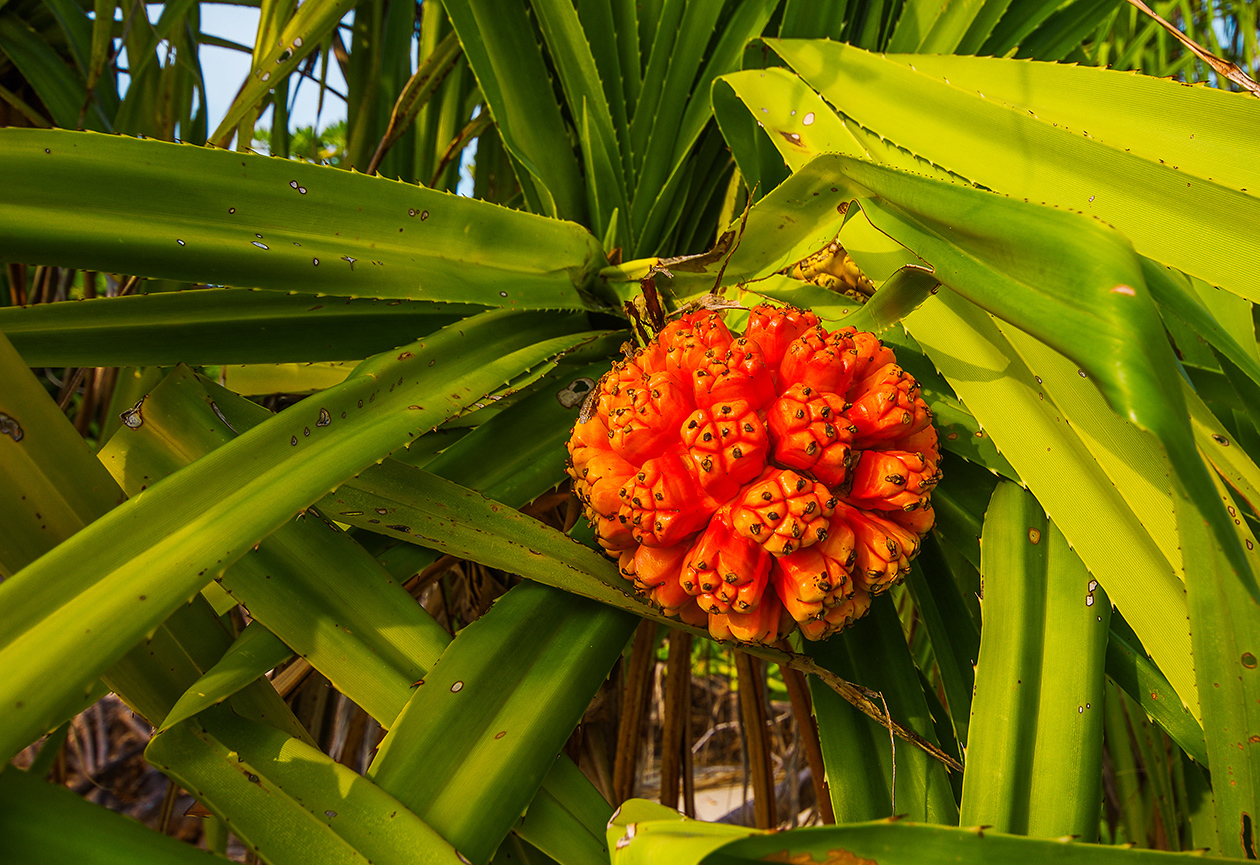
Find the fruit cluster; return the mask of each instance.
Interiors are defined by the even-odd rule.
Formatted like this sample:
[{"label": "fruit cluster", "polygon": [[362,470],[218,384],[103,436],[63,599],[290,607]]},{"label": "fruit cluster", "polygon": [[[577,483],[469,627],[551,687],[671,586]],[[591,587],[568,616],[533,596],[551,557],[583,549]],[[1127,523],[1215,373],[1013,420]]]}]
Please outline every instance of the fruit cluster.
[{"label": "fruit cluster", "polygon": [[893,352],[871,334],[850,327],[828,332],[811,311],[765,305],[752,308],[744,335],[734,335],[716,312],[699,309],[667,324],[650,344],[631,353],[600,380],[589,417],[575,425],[569,444],[573,485],[605,551],[618,558],[621,573],[666,613],[710,630],[714,638],[773,644],[798,625],[807,639],[821,639],[848,626],[867,612],[871,598],[904,576],[934,518],[929,495],[939,478],[937,434],[915,380],[897,365]]}]

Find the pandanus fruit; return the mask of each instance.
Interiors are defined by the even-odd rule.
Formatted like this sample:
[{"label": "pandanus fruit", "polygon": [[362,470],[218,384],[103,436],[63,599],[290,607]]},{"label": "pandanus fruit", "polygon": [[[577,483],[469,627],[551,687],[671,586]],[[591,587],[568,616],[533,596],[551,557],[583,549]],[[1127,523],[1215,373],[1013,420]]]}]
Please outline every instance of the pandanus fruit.
[{"label": "pandanus fruit", "polygon": [[668,323],[651,343],[625,356],[600,382],[590,416],[576,424],[569,442],[571,478],[599,541],[641,595],[689,624],[707,625],[714,638],[760,643],[775,643],[798,626],[808,639],[820,639],[845,628],[866,613],[873,597],[904,577],[934,519],[929,496],[940,477],[938,439],[916,381],[896,363],[894,353],[874,336],[848,327],[828,332],[811,311],[762,305],[752,308],[744,335],[732,334],[719,313],[701,308]]}]

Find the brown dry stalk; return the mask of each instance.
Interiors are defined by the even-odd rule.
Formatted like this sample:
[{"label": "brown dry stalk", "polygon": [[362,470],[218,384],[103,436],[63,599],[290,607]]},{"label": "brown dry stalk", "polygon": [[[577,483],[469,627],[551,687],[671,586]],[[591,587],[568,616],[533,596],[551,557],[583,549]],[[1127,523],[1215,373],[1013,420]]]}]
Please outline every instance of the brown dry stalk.
[{"label": "brown dry stalk", "polygon": [[[849,682],[817,664],[812,658],[795,654],[773,646],[745,644],[717,641],[723,645],[730,646],[808,675],[815,675],[829,687],[861,712],[898,737],[914,745],[955,771],[963,771],[962,764],[937,746],[887,716],[880,706],[878,693],[855,683]],[[659,622],[704,638],[710,637],[707,629],[687,625],[668,616],[619,586],[630,603],[625,606],[646,621]],[[583,592],[578,593],[606,603],[605,599]]]},{"label": "brown dry stalk", "polygon": [[753,791],[754,822],[759,829],[771,829],[776,825],[775,788],[766,727],[767,723],[761,670],[748,653],[736,649],[734,653],[739,691],[739,703]]},{"label": "brown dry stalk", "polygon": [[882,697],[876,692],[841,678],[805,656],[792,655],[786,663],[791,667],[804,673],[815,675],[852,705],[898,737],[913,744],[956,771],[963,772],[963,767],[958,761],[938,747],[892,719],[882,710],[878,698],[882,703]]},{"label": "brown dry stalk", "polygon": [[654,621],[643,619],[636,631],[626,672],[623,706],[618,729],[618,738],[614,762],[613,789],[616,801],[623,802],[632,797],[638,757],[642,720],[647,704],[647,694],[651,679],[650,673],[654,659],[655,638],[657,627]]},{"label": "brown dry stalk", "polygon": [[683,770],[684,752],[690,750],[690,687],[692,634],[672,628],[669,634],[669,651],[665,681],[660,780],[660,803],[674,809],[678,805],[679,785]]},{"label": "brown dry stalk", "polygon": [[1141,0],[1128,0],[1129,3],[1153,19],[1192,53],[1207,64],[1220,76],[1232,81],[1253,94],[1260,97],[1260,86],[1234,63],[1227,61],[1212,54],[1185,35],[1175,26],[1163,18]]},{"label": "brown dry stalk", "polygon": [[816,720],[813,715],[811,698],[803,675],[792,667],[780,666],[781,672],[800,734],[810,770],[817,803],[816,807],[823,823],[829,825],[835,824],[835,817],[832,805]]}]

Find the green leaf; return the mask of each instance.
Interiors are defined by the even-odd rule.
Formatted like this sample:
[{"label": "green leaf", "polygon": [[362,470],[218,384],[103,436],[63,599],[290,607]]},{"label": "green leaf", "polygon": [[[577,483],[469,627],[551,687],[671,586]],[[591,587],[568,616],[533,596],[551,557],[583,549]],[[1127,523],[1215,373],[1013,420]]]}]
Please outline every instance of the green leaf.
[{"label": "green leaf", "polygon": [[293,651],[255,619],[248,625],[219,661],[204,674],[183,694],[163,720],[158,733],[220,702],[293,656]]},{"label": "green leaf", "polygon": [[975,54],[983,43],[987,40],[991,33],[1011,4],[1011,0],[986,0],[958,46],[955,53],[962,55]]},{"label": "green leaf", "polygon": [[925,301],[940,284],[930,269],[908,264],[879,286],[873,297],[863,304],[857,304],[850,298],[815,286],[803,284],[795,280],[785,280],[778,284],[783,287],[766,287],[760,282],[752,288],[756,293],[795,303],[812,310],[836,329],[850,326],[857,329],[879,334],[892,327]]},{"label": "green leaf", "polygon": [[587,164],[586,183],[592,231],[600,237],[606,232],[613,209],[628,212],[627,171],[629,167],[627,133],[623,112],[621,127],[615,126],[611,107],[606,97],[594,55],[577,10],[569,0],[537,0],[532,7],[554,64],[567,101],[582,133],[582,155]]},{"label": "green leaf", "polygon": [[932,650],[940,672],[940,681],[948,706],[948,716],[943,717],[933,712],[936,722],[951,725],[956,742],[967,744],[970,709],[975,680],[974,666],[979,646],[979,633],[975,628],[957,585],[942,555],[938,544],[926,538],[917,563],[908,576],[906,585],[913,597],[915,608],[930,637]]},{"label": "green leaf", "polygon": [[[814,706],[836,821],[851,822],[903,813],[917,820],[955,824],[959,815],[945,766],[921,750],[896,745],[888,731],[863,715],[820,682],[810,678]],[[932,722],[918,676],[893,605],[888,599],[875,599],[870,614],[835,639],[805,644],[805,650],[827,669],[870,690],[878,706],[886,703],[889,714],[936,745]]]},{"label": "green leaf", "polygon": [[1073,428],[1065,424],[1062,412],[1039,396],[1045,392],[988,315],[944,289],[906,319],[906,326],[980,422],[986,435],[991,436],[1045,509],[1134,628],[1181,699],[1194,713],[1197,707],[1188,628],[1173,625],[1185,621],[1184,590],[1172,566]]},{"label": "green leaf", "polygon": [[895,28],[885,50],[893,53],[908,52],[926,54],[952,54],[958,46],[984,5],[984,0],[966,0],[962,2],[940,3],[935,0],[909,0],[903,6]]},{"label": "green leaf", "polygon": [[[1255,600],[1240,586],[1238,575],[1212,538],[1211,532],[1177,478],[1174,488],[1180,538],[1185,550],[1183,558],[1195,664],[1209,762],[1216,782],[1213,787],[1218,843],[1212,847],[1237,858],[1255,855],[1253,813],[1260,798],[1260,771],[1251,737],[1260,727],[1260,674],[1255,654],[1260,643],[1260,611]],[[1236,519],[1238,536],[1244,541],[1253,567],[1260,564],[1253,535],[1246,524]],[[1234,500],[1217,477],[1215,493],[1232,509]]]},{"label": "green leaf", "polygon": [[[17,571],[70,537],[123,500],[123,493],[79,435],[5,341],[0,338],[0,365],[8,365],[9,394],[24,400],[24,409],[14,415],[25,420],[15,450],[3,464],[16,471],[0,483],[0,503],[10,524],[21,525],[23,515],[39,517],[42,527],[21,536],[28,544],[6,550],[7,566]],[[194,595],[191,604],[181,605],[144,640],[103,673],[108,685],[146,718],[159,722],[188,686],[217,660],[230,640],[204,598]],[[247,686],[236,701],[238,709],[253,716],[266,717],[282,727],[301,730],[269,684]],[[71,686],[45,726],[51,726],[79,712],[101,695],[90,676],[81,684]],[[57,585],[45,586],[53,594],[37,595],[33,600],[56,605]],[[28,622],[6,623],[7,627],[24,627]]]},{"label": "green leaf", "polygon": [[[232,637],[204,597],[198,593],[189,604],[180,605],[151,635],[136,644],[101,676],[107,685],[153,725],[158,726],[184,693],[207,671],[215,665],[231,645]],[[244,717],[264,722],[312,744],[309,735],[268,681],[256,676],[230,696],[232,709]]]},{"label": "green leaf", "polygon": [[637,618],[569,593],[524,582],[499,599],[489,612],[461,632],[420,686],[379,747],[368,776],[428,822],[473,862],[485,864],[534,796],[560,750],[637,624]]},{"label": "green leaf", "polygon": [[0,308],[0,326],[30,367],[123,366],[235,364],[356,360],[402,345],[485,308],[469,304],[357,298],[246,289],[215,288]]},{"label": "green leaf", "polygon": [[[80,109],[88,99],[82,74],[68,66],[45,39],[25,21],[11,10],[2,10],[0,14],[0,50],[30,85],[51,115],[54,124],[71,130],[79,126]],[[88,112],[87,121],[91,129],[110,130],[110,122],[98,110]]]},{"label": "green leaf", "polygon": [[461,59],[461,50],[455,34],[451,31],[429,53],[425,54],[398,96],[393,108],[386,131],[378,145],[373,161],[378,161],[401,138],[414,122],[417,116],[441,86],[446,77]]},{"label": "green leaf", "polygon": [[513,833],[563,865],[608,865],[608,853],[604,835],[612,813],[612,808],[579,768],[565,756],[554,761],[540,789],[531,802],[527,811],[513,828]]},{"label": "green leaf", "polygon": [[264,396],[276,394],[308,395],[342,383],[357,364],[357,361],[331,361],[329,362],[228,365],[220,366],[220,377],[225,386],[242,395],[255,396]]},{"label": "green leaf", "polygon": [[255,108],[267,93],[296,69],[309,53],[319,47],[320,43],[354,5],[353,0],[305,0],[284,22],[274,22],[278,27],[273,39],[259,39],[255,51],[254,63],[247,78],[217,129],[210,137],[219,147],[227,147],[236,133],[238,125],[248,112]]},{"label": "green leaf", "polygon": [[829,0],[785,0],[779,34],[782,38],[842,38],[842,30],[847,16],[853,14],[848,1],[836,2]]},{"label": "green leaf", "polygon": [[380,788],[315,748],[270,727],[242,719],[217,708],[207,713],[205,726],[186,721],[154,736],[145,752],[147,760],[183,785],[228,825],[229,830],[272,865],[307,863],[457,863],[458,854],[440,835]]},{"label": "green leaf", "polygon": [[[564,326],[540,314],[489,313],[444,330],[399,354],[367,361],[346,383],[314,396],[262,424],[143,494],[126,502],[0,585],[0,668],[7,672],[0,684],[0,704],[6,707],[0,726],[0,753],[11,755],[42,732],[67,696],[91,681],[196,590],[240,558],[252,546],[333,486],[484,396],[513,375],[582,340],[582,336],[545,339]],[[143,404],[130,415],[132,423],[143,426]],[[68,655],[84,659],[70,672],[63,663]]]},{"label": "green leaf", "polygon": [[612,865],[643,865],[658,861],[657,856],[662,856],[675,863],[699,863],[711,852],[720,849],[734,840],[756,834],[756,830],[738,826],[694,820],[663,805],[637,798],[628,800],[617,810],[607,829],[608,845],[612,851]]},{"label": "green leaf", "polygon": [[1254,514],[1260,504],[1260,468],[1252,461],[1204,402],[1187,384],[1183,385],[1190,411],[1196,442],[1200,451],[1219,475],[1247,502]]},{"label": "green leaf", "polygon": [[[563,365],[545,380],[537,392],[480,425],[425,466],[426,471],[445,477],[512,507],[521,507],[565,478],[566,445],[582,403],[601,377],[610,370],[606,360],[578,367]],[[513,440],[513,447],[504,449],[503,442]]]},{"label": "green leaf", "polygon": [[560,107],[550,87],[538,85],[549,80],[545,61],[523,2],[504,3],[492,9],[458,0],[449,0],[443,5],[453,24],[505,146],[519,166],[518,179],[534,209],[551,216],[582,221],[586,214],[586,200],[578,163],[567,134]]},{"label": "green leaf", "polygon": [[1143,272],[1148,286],[1166,318],[1173,317],[1191,328],[1195,334],[1223,354],[1254,382],[1260,384],[1260,361],[1256,359],[1254,325],[1251,320],[1251,304],[1240,298],[1233,298],[1246,307],[1245,322],[1240,315],[1224,316],[1225,321],[1219,321],[1183,275],[1143,257]]},{"label": "green leaf", "polygon": [[1106,673],[1118,685],[1157,723],[1161,726],[1186,753],[1204,767],[1208,766],[1207,752],[1202,728],[1191,713],[1179,701],[1163,675],[1150,660],[1140,642],[1121,616],[1115,615],[1112,619],[1107,649]]},{"label": "green leaf", "polygon": [[[780,154],[761,132],[756,119],[738,99],[727,82],[731,76],[723,76],[714,83],[712,95],[714,117],[739,171],[739,180],[735,181],[737,187],[750,189],[755,202],[781,183],[788,173]],[[728,206],[734,207],[734,197],[739,192],[729,191],[731,199]]]},{"label": "green leaf", "polygon": [[999,56],[1004,55],[1018,44],[1044,21],[1049,18],[1060,4],[1057,0],[1033,0],[1033,2],[1011,2],[981,47],[966,53],[975,53]]},{"label": "green leaf", "polygon": [[1094,33],[1108,16],[1115,13],[1117,5],[1113,0],[1074,0],[1058,9],[1030,34],[1021,39],[1020,47],[1015,56],[1021,58],[1035,58],[1041,61],[1062,60],[1068,57],[1076,50]]},{"label": "green leaf", "polygon": [[631,590],[608,559],[555,529],[449,481],[393,460],[364,471],[351,483],[346,483],[321,501],[318,507],[333,519],[512,572],[614,606],[644,614],[650,607],[628,596]]},{"label": "green leaf", "polygon": [[[1223,862],[1232,861],[1215,857],[1178,855],[1157,851],[1081,843],[1066,839],[1038,839],[1004,834],[987,829],[920,825],[905,821],[884,821],[851,826],[817,827],[772,834],[759,833],[730,844],[721,850],[723,863],[762,861],[769,855],[809,855],[824,862],[834,849],[854,859],[877,861],[882,865],[943,865],[947,863],[966,862],[978,865],[1018,862],[1030,865],[1068,861],[1082,865],[1170,865],[1177,862]],[[640,826],[640,832],[656,828],[649,824]],[[640,840],[647,842],[650,834]]]},{"label": "green leaf", "polygon": [[81,529],[86,522],[107,511],[124,498],[120,490],[92,455],[89,448],[6,338],[0,332],[0,377],[6,384],[0,395],[0,522],[7,528],[0,535],[0,577],[9,577]]},{"label": "green leaf", "polygon": [[989,825],[1000,831],[1046,837],[1074,836],[1092,840],[1098,832],[1098,803],[1101,799],[1104,662],[1110,616],[1109,599],[1029,493],[1010,482],[1001,482],[993,494],[982,537],[983,623],[971,711],[961,818],[963,825]]},{"label": "green leaf", "polygon": [[[645,75],[642,94],[630,125],[637,158],[642,160],[631,221],[635,228],[637,254],[654,251],[670,226],[668,216],[687,159],[712,115],[711,89],[714,79],[737,68],[746,43],[762,33],[777,4],[776,0],[753,0],[739,4],[729,15],[706,61],[700,66],[701,57],[714,27],[705,25],[709,15],[720,14],[722,4],[696,3],[669,4],[669,8],[685,8],[676,37],[655,40]],[[640,151],[646,131],[648,151]],[[655,77],[657,71],[667,68],[660,79]]]},{"label": "green leaf", "polygon": [[[637,87],[640,72],[637,47],[632,49],[633,62],[627,67],[621,56],[619,42],[626,34],[620,33],[616,21],[618,11],[613,8],[616,4],[581,0],[576,5],[581,31],[589,47],[620,144],[620,156],[627,175],[631,162],[626,90],[632,76]],[[630,34],[637,37],[637,27],[629,27]]]},{"label": "green leaf", "polygon": [[225,858],[207,853],[177,839],[153,831],[134,820],[87,801],[61,785],[47,783],[32,775],[10,767],[0,775],[0,832],[5,840],[5,860],[12,865],[31,865],[54,862],[74,862],[86,865],[124,865],[141,861],[149,865],[203,865],[208,862],[227,862]]},{"label": "green leaf", "polygon": [[1237,137],[1260,134],[1260,107],[1251,96],[1095,68],[1000,59],[905,55],[887,58],[838,43],[769,40],[770,44],[799,74],[850,119],[890,141],[1000,193],[1098,217],[1125,235],[1139,252],[1254,300],[1260,300],[1260,279],[1248,265],[1260,256],[1260,189],[1256,166],[1234,157]]},{"label": "green leaf", "polygon": [[[152,141],[60,131],[0,129],[0,182],[7,191],[7,205],[0,214],[0,258],[199,282],[349,296],[455,301],[513,308],[580,309],[584,303],[578,291],[605,259],[598,241],[581,227],[393,181],[294,161]],[[104,209],[85,209],[77,202],[87,188]]]}]

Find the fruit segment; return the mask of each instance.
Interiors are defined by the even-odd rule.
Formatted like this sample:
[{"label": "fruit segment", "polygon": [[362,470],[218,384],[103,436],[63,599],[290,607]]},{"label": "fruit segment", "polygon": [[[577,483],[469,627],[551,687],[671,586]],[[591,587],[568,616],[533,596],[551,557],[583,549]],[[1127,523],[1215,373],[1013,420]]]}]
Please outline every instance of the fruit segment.
[{"label": "fruit segment", "polygon": [[697,409],[682,426],[682,440],[696,465],[698,479],[708,494],[719,501],[729,500],[745,484],[757,477],[765,467],[768,438],[766,427],[748,401],[720,402],[706,409]]},{"label": "fruit segment", "polygon": [[683,562],[690,548],[686,543],[675,546],[663,548],[643,545],[621,552],[619,559],[619,569],[622,575],[633,582],[636,590],[647,595],[669,615],[677,615],[681,609],[694,603],[692,596],[683,590],[680,579]]},{"label": "fruit segment", "polygon": [[772,376],[759,346],[748,339],[741,338],[734,341],[724,354],[713,348],[706,353],[700,366],[692,372],[695,402],[702,409],[721,402],[743,401],[760,406],[772,401],[775,394]]},{"label": "fruit segment", "polygon": [[610,441],[613,450],[629,461],[639,463],[659,455],[677,441],[674,431],[695,405],[693,400],[676,376],[667,371],[640,374],[636,380],[619,382],[619,400],[609,412]]},{"label": "fruit segment", "polygon": [[774,404],[767,417],[771,437],[775,442],[773,458],[779,464],[808,472],[827,485],[837,487],[844,482],[852,457],[853,427],[845,422],[843,415],[846,405],[837,394],[819,392],[805,384],[793,384]]},{"label": "fruit segment", "polygon": [[849,599],[832,608],[821,618],[800,622],[800,630],[807,639],[816,640],[823,639],[846,628],[865,615],[869,609],[871,598],[869,593],[859,587]]},{"label": "fruit segment", "polygon": [[719,641],[731,639],[745,643],[774,644],[790,632],[795,623],[779,601],[775,592],[768,592],[757,607],[749,613],[710,614],[708,622],[710,634]]},{"label": "fruit segment", "polygon": [[778,308],[763,304],[755,307],[750,311],[748,327],[744,336],[758,343],[763,352],[767,365],[777,370],[791,343],[803,334],[819,325],[819,318],[812,312],[786,307]]},{"label": "fruit segment", "polygon": [[940,478],[938,437],[916,383],[877,336],[848,327],[829,332],[811,311],[761,304],[750,310],[745,334],[732,334],[719,312],[697,308],[670,321],[648,345],[631,351],[605,375],[569,442],[572,485],[603,549],[618,560],[621,574],[650,602],[690,625],[707,626],[716,639],[773,643],[797,626],[808,639],[820,639],[847,627],[867,612],[873,597],[904,577],[934,519],[930,493]]},{"label": "fruit segment", "polygon": [[736,530],[746,538],[760,544],[772,555],[783,556],[826,538],[828,522],[838,501],[826,487],[794,471],[771,468],[767,470],[757,482],[745,488],[732,512],[732,521]]},{"label": "fruit segment", "polygon": [[750,612],[762,599],[770,575],[771,557],[761,546],[741,537],[732,530],[729,509],[724,508],[714,515],[708,526],[687,555],[682,567],[681,577],[682,587],[688,594],[696,595],[700,608],[709,613]]},{"label": "fruit segment", "polygon": [[621,488],[620,497],[622,501],[619,513],[629,525],[635,540],[642,544],[657,547],[673,546],[699,530],[708,518],[689,455],[680,445],[676,445],[660,457],[647,460],[641,469]]},{"label": "fruit segment", "polygon": [[780,367],[780,380],[785,383],[802,383],[818,391],[842,395],[847,393],[852,382],[855,363],[857,356],[852,340],[841,331],[829,333],[821,327],[815,327],[790,344]]},{"label": "fruit segment", "polygon": [[837,518],[846,521],[856,536],[855,548],[856,566],[853,576],[857,585],[873,594],[879,594],[901,579],[909,570],[909,561],[918,554],[920,537],[913,531],[871,512],[841,504],[837,509]]},{"label": "fruit segment", "polygon": [[940,476],[935,461],[930,460],[922,453],[912,453],[905,451],[870,451],[863,452],[854,475],[853,483],[848,497],[851,502],[860,506],[885,510],[912,510],[921,506],[927,499]]},{"label": "fruit segment", "polygon": [[873,447],[907,437],[925,428],[930,422],[931,416],[926,404],[918,394],[918,383],[895,363],[888,363],[873,372],[854,388],[851,408],[845,413],[856,429],[854,445],[860,448]]},{"label": "fruit segment", "polygon": [[665,368],[686,377],[703,364],[706,353],[710,351],[724,352],[734,339],[719,316],[700,310],[686,315],[666,325],[659,335],[656,342],[663,354]]}]

